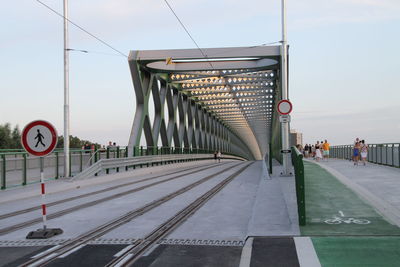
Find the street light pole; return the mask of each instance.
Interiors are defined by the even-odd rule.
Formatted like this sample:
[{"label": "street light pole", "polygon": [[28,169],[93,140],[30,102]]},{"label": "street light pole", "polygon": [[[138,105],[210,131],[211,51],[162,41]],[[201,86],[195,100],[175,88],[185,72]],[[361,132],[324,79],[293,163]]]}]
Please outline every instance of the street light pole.
[{"label": "street light pole", "polygon": [[[282,100],[288,100],[288,77],[287,70],[288,72],[287,55],[287,43],[286,20],[286,0],[282,0],[282,33],[281,56],[281,61],[282,93]],[[289,122],[281,122],[282,150],[289,150]],[[290,159],[289,161],[290,154],[286,153],[283,153],[283,171],[282,175],[285,176],[291,175],[290,172]]]},{"label": "street light pole", "polygon": [[70,161],[69,150],[70,144],[69,139],[70,133],[69,110],[69,61],[68,38],[68,0],[63,0],[64,31],[64,177],[70,177]]}]

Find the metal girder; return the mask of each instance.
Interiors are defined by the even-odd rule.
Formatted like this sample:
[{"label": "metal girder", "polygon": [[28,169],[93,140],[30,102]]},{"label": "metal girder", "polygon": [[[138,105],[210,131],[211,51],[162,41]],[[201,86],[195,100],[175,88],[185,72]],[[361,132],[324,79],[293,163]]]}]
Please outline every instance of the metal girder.
[{"label": "metal girder", "polygon": [[[147,146],[156,146],[161,142],[163,146],[169,147],[173,146],[178,147],[228,151],[249,158],[260,159],[267,149],[270,137],[271,127],[271,116],[275,102],[276,91],[279,85],[280,46],[259,47],[202,49],[203,53],[196,49],[139,51],[131,51],[129,58],[129,63],[136,95],[137,106],[129,142],[130,147],[139,146],[141,134],[145,136]],[[154,105],[154,120],[149,119],[149,104],[151,100]],[[164,109],[168,109],[168,114],[164,114]]]}]

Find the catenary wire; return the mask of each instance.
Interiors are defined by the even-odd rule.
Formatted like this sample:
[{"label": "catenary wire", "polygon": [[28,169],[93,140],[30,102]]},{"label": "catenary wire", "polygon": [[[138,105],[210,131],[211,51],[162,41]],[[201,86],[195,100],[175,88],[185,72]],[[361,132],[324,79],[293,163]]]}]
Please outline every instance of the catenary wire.
[{"label": "catenary wire", "polygon": [[[65,19],[70,23],[87,34],[94,38],[100,42],[118,53],[127,58],[128,58],[128,56],[122,52],[110,45],[106,42],[101,39],[88,31],[82,27],[75,23],[69,19],[66,18],[60,13],[46,4],[40,1],[41,0],[35,0],[59,16]],[[83,50],[82,51],[83,53]]]},{"label": "catenary wire", "polygon": [[187,28],[180,19],[174,10],[168,2],[169,1],[165,0],[164,1],[167,5],[178,21],[190,38],[199,50],[205,59],[207,59],[208,62],[213,70],[214,70],[214,68],[210,61],[209,62],[208,57],[204,52],[199,46],[188,30]]}]

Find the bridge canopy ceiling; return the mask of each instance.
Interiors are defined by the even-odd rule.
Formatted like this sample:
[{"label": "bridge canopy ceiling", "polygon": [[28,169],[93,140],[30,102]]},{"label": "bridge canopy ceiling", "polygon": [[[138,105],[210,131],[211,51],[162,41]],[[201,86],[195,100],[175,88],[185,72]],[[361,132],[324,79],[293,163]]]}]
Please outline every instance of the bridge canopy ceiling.
[{"label": "bridge canopy ceiling", "polygon": [[155,50],[131,51],[129,58],[130,63],[134,62],[151,73],[155,74],[172,86],[188,96],[218,118],[230,129],[238,135],[247,145],[256,159],[261,159],[265,153],[270,139],[273,109],[275,104],[275,98],[279,89],[280,46],[257,46],[255,47],[215,48],[201,49]]}]

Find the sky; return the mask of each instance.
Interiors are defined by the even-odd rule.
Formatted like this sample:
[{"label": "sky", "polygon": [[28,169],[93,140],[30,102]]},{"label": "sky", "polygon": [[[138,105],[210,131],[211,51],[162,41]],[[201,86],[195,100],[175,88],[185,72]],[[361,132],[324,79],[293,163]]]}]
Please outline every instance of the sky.
[{"label": "sky", "polygon": [[[303,133],[304,143],[312,143],[326,138],[332,145],[349,144],[358,136],[370,143],[400,142],[400,88],[398,79],[400,67],[400,0],[287,0],[287,7],[289,55],[289,97],[293,104],[291,128]],[[0,10],[0,124],[8,122],[21,128],[32,120],[43,119],[53,123],[61,136],[63,128],[63,20],[35,0],[4,1]],[[70,51],[70,107],[71,135],[103,144],[113,141],[120,145],[127,145],[135,110],[135,96],[126,58],[70,24],[69,31],[69,48],[88,51],[88,53]],[[130,50],[195,48],[195,45],[182,28],[163,0],[69,0],[69,19],[127,55]],[[279,0],[200,0],[196,1],[168,0],[171,5],[200,47],[223,47],[252,46],[281,41],[281,13]],[[45,4],[62,13],[62,0],[42,0]]]}]

